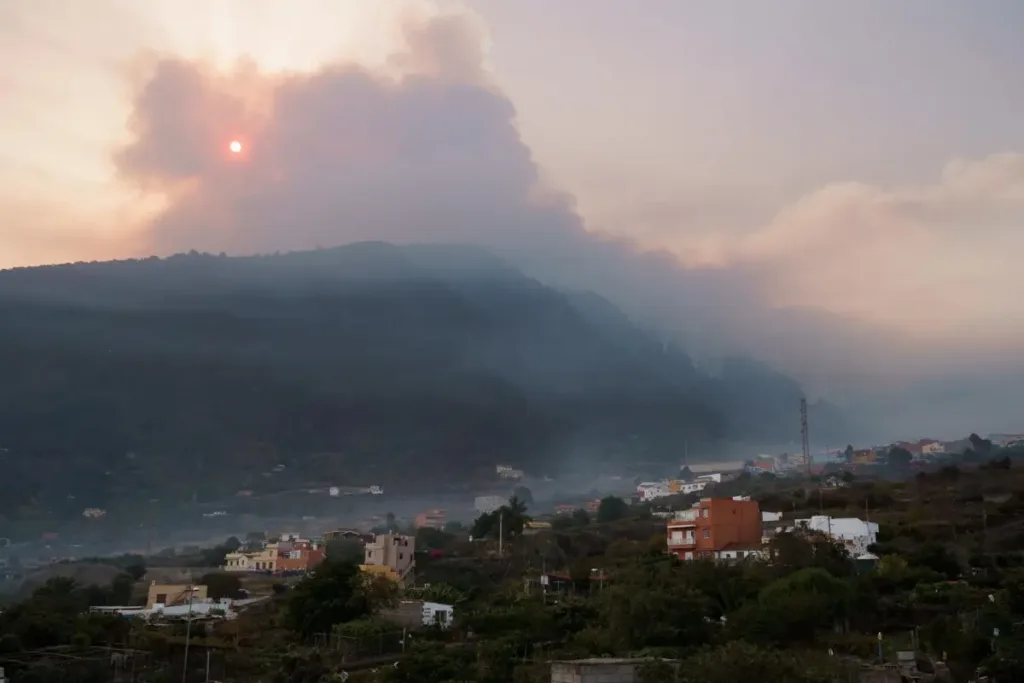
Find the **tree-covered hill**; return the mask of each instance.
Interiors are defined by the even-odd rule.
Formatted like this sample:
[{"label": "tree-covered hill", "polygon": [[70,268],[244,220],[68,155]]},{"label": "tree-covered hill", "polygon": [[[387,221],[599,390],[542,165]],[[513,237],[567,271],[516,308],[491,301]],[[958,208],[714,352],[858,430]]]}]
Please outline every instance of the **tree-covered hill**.
[{"label": "tree-covered hill", "polygon": [[163,259],[61,265],[1,272],[0,282],[0,447],[7,449],[4,467],[19,478],[15,497],[88,491],[102,504],[104,492],[207,491],[212,496],[234,491],[279,463],[300,477],[307,458],[328,455],[333,479],[402,485],[465,480],[501,461],[539,471],[552,471],[563,454],[678,460],[681,443],[712,444],[723,438],[792,439],[793,424],[778,425],[777,405],[793,403],[800,389],[792,380],[768,373],[732,372],[715,379],[697,370],[686,354],[633,326],[625,315],[594,294],[561,293],[523,275],[486,252],[470,247],[362,243],[336,249],[242,258],[191,253]]}]

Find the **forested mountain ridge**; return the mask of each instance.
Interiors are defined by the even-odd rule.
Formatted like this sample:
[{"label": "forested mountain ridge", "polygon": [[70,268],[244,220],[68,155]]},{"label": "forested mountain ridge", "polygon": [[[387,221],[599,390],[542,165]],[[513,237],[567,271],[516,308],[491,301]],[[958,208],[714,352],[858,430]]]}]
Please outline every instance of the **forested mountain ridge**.
[{"label": "forested mountain ridge", "polygon": [[[191,253],[170,258],[29,268],[0,272],[0,447],[6,448],[5,471],[17,476],[19,497],[46,488],[47,496],[88,490],[101,504],[105,494],[172,495],[173,488],[215,497],[242,488],[278,463],[311,481],[462,481],[502,460],[549,471],[563,455],[678,460],[681,442],[712,444],[723,437],[790,438],[792,429],[757,411],[791,399],[800,387],[779,375],[757,388],[732,385],[746,377],[716,379],[696,370],[687,355],[631,325],[627,317],[597,295],[558,292],[528,278],[486,252],[470,247],[362,243],[334,249],[240,258]],[[740,413],[731,409],[737,396],[745,396]]]}]

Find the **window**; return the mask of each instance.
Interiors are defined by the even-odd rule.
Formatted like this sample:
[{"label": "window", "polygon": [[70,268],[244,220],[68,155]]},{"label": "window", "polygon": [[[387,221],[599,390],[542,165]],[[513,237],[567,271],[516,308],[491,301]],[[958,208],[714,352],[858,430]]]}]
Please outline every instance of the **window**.
[{"label": "window", "polygon": [[704,529],[703,532],[703,538],[708,539],[711,537],[711,533],[710,529]]},{"label": "window", "polygon": [[710,517],[709,516],[709,509],[707,508],[702,508],[701,511],[701,517],[706,518]]},{"label": "window", "polygon": [[158,593],[156,596],[155,603],[166,604],[167,598],[167,593]]},{"label": "window", "polygon": [[744,556],[744,551],[738,551],[736,557],[737,555],[737,559],[742,559]]},{"label": "window", "polygon": [[398,559],[401,560],[405,559],[404,558],[404,554],[403,553],[399,553]]}]

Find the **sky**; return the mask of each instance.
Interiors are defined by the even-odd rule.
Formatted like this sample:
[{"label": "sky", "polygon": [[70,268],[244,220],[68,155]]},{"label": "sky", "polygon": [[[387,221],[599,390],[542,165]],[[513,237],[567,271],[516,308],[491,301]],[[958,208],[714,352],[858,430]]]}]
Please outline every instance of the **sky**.
[{"label": "sky", "polygon": [[804,1],[558,0],[94,0],[89,3],[0,1],[0,267],[174,253],[191,249],[245,253],[329,246],[362,239],[475,242],[490,247],[552,285],[597,290],[639,320],[682,338],[697,356],[748,352],[801,379],[812,393],[889,418],[905,431],[1024,430],[1014,406],[1024,399],[1024,306],[1017,272],[1024,247],[1024,46],[1024,5],[1013,0]]}]

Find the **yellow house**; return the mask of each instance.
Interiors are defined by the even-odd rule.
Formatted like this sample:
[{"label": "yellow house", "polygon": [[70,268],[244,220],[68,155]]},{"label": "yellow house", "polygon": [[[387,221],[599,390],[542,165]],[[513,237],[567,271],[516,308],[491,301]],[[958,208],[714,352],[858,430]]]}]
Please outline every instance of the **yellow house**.
[{"label": "yellow house", "polygon": [[231,572],[262,571],[277,571],[278,551],[279,547],[278,543],[269,543],[261,550],[253,552],[235,552],[226,554],[223,570]]}]

